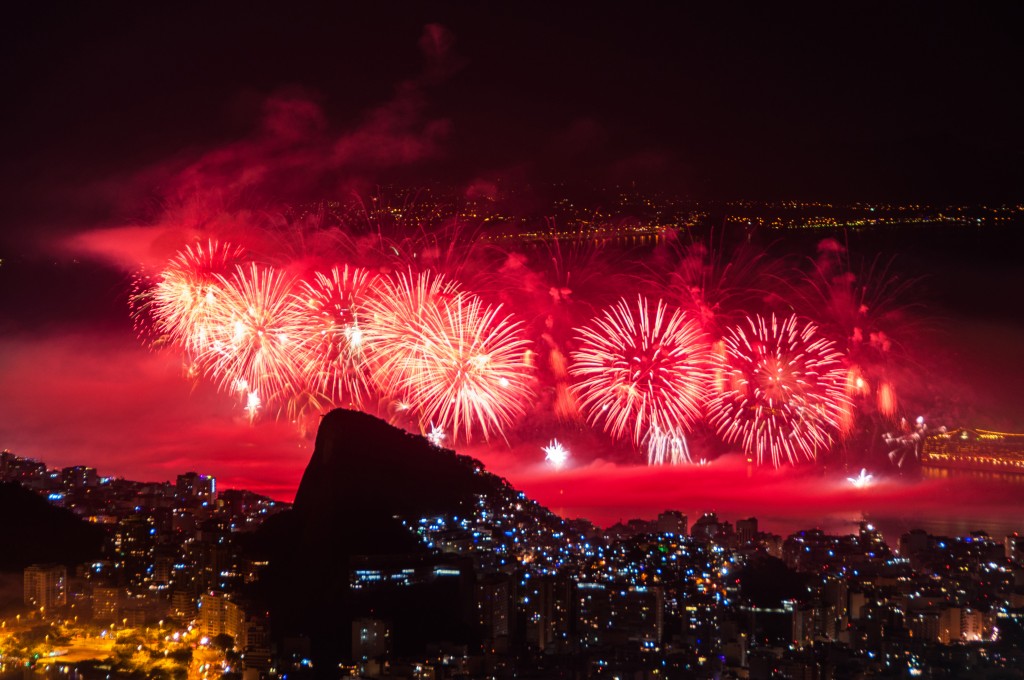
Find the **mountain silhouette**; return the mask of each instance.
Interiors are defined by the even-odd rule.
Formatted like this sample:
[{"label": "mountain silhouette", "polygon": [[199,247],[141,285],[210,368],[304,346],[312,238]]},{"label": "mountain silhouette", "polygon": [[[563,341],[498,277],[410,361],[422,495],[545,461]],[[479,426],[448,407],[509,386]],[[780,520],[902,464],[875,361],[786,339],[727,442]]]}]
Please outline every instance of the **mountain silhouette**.
[{"label": "mountain silhouette", "polygon": [[6,518],[3,530],[3,548],[0,552],[0,571],[20,571],[31,564],[46,563],[59,563],[70,567],[101,555],[104,536],[103,528],[80,519],[71,511],[53,506],[38,494],[15,483],[0,483],[0,517]]},{"label": "mountain silhouette", "polygon": [[[431,643],[474,644],[476,635],[468,604],[474,578],[469,562],[437,555],[427,548],[403,522],[415,522],[422,517],[468,516],[480,495],[508,488],[504,480],[485,471],[480,461],[442,449],[362,412],[338,409],[325,415],[318,430],[314,451],[302,478],[292,509],[267,520],[255,536],[250,548],[270,562],[259,586],[271,613],[272,628],[279,643],[289,636],[307,635],[318,677],[335,677],[338,662],[351,657],[351,620],[362,617],[384,619],[392,628],[396,653],[417,653]],[[456,566],[461,576],[410,585],[375,587],[369,595],[349,588],[353,565],[369,564],[411,565],[422,571],[442,563]]]}]

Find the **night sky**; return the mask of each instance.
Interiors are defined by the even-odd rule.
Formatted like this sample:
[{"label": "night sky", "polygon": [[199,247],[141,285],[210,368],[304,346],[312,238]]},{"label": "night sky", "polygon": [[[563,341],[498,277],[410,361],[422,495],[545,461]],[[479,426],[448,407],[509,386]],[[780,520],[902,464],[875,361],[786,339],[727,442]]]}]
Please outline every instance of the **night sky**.
[{"label": "night sky", "polygon": [[[668,3],[381,3],[279,4],[26,3],[0,20],[0,70],[5,92],[0,129],[0,447],[57,465],[92,464],[105,474],[160,479],[197,467],[226,481],[290,499],[312,446],[284,422],[246,423],[211,386],[184,381],[178,359],[148,350],[135,338],[126,306],[131,276],[140,264],[155,264],[177,246],[158,242],[174,206],[196,199],[265,207],[367,192],[380,184],[513,187],[525,197],[555,182],[568,192],[625,183],[700,199],[788,199],[1000,204],[1024,201],[1024,92],[1021,88],[1024,11],[1019,3],[728,4],[697,8]],[[601,505],[597,518],[679,502],[679,488],[633,474],[622,499],[592,500],[609,478],[605,468],[573,473],[570,512]],[[965,331],[965,346],[1011,347],[1022,337],[1015,311],[978,320]],[[557,508],[563,481],[513,464],[514,455],[498,451],[493,464]],[[1020,270],[1000,269],[1007,282]],[[836,512],[857,505],[839,500]]]},{"label": "night sky", "polygon": [[[1021,200],[1024,98],[1018,83],[1024,54],[1018,31],[1024,17],[1019,3],[884,3],[744,5],[689,10],[674,3],[607,4],[561,3],[383,3],[324,3],[320,9],[241,3],[196,7],[110,3],[62,6],[33,3],[3,21],[3,147],[1,171],[5,236],[45,226],[77,229],[83,221],[138,218],[140,202],[158,192],[167,172],[220,145],[253,136],[271,98],[308,101],[318,110],[302,122],[330,140],[359,128],[390,102],[405,99],[376,130],[423,146],[391,160],[365,150],[334,176],[309,178],[302,184],[319,198],[336,183],[429,177],[459,184],[479,177],[529,182],[611,183],[630,180],[707,197],[926,200],[944,202]],[[424,41],[425,26],[436,31]]]}]

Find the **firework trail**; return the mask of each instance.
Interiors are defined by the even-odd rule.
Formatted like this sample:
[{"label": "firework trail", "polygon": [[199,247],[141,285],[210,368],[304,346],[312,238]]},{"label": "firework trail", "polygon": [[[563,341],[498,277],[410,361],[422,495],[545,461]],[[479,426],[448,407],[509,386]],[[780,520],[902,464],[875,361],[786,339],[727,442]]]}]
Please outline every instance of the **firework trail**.
[{"label": "firework trail", "polygon": [[677,465],[692,462],[688,444],[684,433],[679,430],[672,430],[664,431],[656,426],[648,433],[646,443],[648,465]]},{"label": "firework trail", "polygon": [[[929,429],[924,417],[920,416],[912,423],[903,418],[899,424],[899,429],[893,432],[886,432],[883,436],[883,441],[890,449],[888,453],[889,461],[898,468],[903,468],[910,461],[919,461],[922,443],[929,434]],[[941,426],[936,432],[944,433],[947,429]]]},{"label": "firework trail", "polygon": [[570,374],[576,379],[574,388],[581,406],[592,424],[600,426],[614,438],[630,437],[638,446],[650,430],[685,431],[701,417],[709,386],[712,354],[697,324],[679,310],[672,310],[662,301],[652,303],[639,295],[634,305],[624,298],[605,310],[589,325],[578,330],[579,349],[571,354]]},{"label": "firework trail", "polygon": [[770,463],[776,467],[785,462],[792,463],[813,459],[833,443],[833,433],[838,431],[848,402],[845,391],[847,375],[842,363],[843,357],[830,340],[820,337],[814,324],[800,322],[795,315],[780,321],[773,315],[768,319],[756,314],[745,323],[727,330],[725,341],[725,384],[712,400],[709,410],[709,422],[727,443],[739,443],[746,454],[756,459],[758,464]]}]

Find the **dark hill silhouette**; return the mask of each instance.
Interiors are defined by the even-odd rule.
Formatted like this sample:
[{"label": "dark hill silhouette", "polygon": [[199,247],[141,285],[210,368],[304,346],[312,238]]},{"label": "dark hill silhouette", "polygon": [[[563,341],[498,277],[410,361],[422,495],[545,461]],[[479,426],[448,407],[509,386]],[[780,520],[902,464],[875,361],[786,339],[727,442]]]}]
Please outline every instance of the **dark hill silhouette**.
[{"label": "dark hill silhouette", "polygon": [[471,458],[433,446],[422,437],[409,434],[365,413],[338,409],[324,416],[317,435],[314,453],[302,477],[293,506],[295,513],[304,517],[304,528],[317,536],[330,535],[345,539],[347,553],[352,554],[400,553],[418,549],[418,544],[393,516],[419,516],[459,511],[474,503],[474,494],[485,492],[502,482],[498,477],[481,472],[483,465]]},{"label": "dark hill silhouette", "polygon": [[800,599],[807,594],[807,576],[790,568],[780,559],[768,555],[760,554],[754,556],[736,575],[739,585],[740,595],[758,607],[771,608],[781,608],[784,601]]},{"label": "dark hill silhouette", "polygon": [[2,535],[3,548],[0,552],[0,571],[19,571],[32,564],[41,563],[60,563],[70,567],[80,563],[100,556],[103,542],[103,528],[80,519],[70,511],[53,506],[36,493],[15,483],[0,483],[0,517],[4,517]]},{"label": "dark hill silhouette", "polygon": [[327,677],[350,655],[351,622],[354,617],[371,616],[386,619],[394,626],[396,652],[414,652],[431,642],[474,643],[465,594],[471,584],[468,565],[462,564],[464,578],[410,587],[382,587],[369,596],[350,593],[349,576],[353,556],[389,556],[411,562],[437,560],[401,522],[425,516],[469,514],[478,494],[487,494],[506,486],[505,480],[484,471],[481,462],[434,446],[421,437],[410,435],[368,414],[340,409],[327,413],[320,424],[312,457],[304,473],[291,511],[270,518],[256,535],[251,548],[270,560],[260,587],[270,609],[275,638],[304,633],[310,637],[314,667]]}]

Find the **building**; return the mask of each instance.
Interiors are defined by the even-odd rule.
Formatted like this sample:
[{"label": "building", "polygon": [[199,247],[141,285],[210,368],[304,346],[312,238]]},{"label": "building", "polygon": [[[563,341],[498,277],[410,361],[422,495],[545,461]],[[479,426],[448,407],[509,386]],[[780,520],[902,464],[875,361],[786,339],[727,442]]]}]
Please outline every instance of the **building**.
[{"label": "building", "polygon": [[554,652],[560,643],[568,642],[571,619],[572,596],[573,584],[569,579],[549,576],[538,576],[530,578],[526,578],[520,588],[520,604],[525,616],[526,643],[537,649],[546,652]]},{"label": "building", "polygon": [[187,505],[198,504],[213,504],[217,497],[216,488],[216,481],[214,477],[193,472],[189,472],[176,476],[175,494],[180,502]]},{"label": "building", "polygon": [[908,629],[911,637],[919,641],[929,641],[934,642],[939,640],[940,634],[940,624],[945,624],[948,628],[948,621],[942,621],[939,611],[927,610],[909,612],[906,620]]},{"label": "building", "polygon": [[238,642],[242,641],[245,630],[245,614],[241,607],[227,598],[224,593],[214,592],[200,594],[198,606],[199,610],[199,627],[202,635],[212,638],[222,634],[229,635]]},{"label": "building", "polygon": [[123,589],[112,587],[96,587],[93,591],[92,601],[93,605],[93,619],[100,623],[110,623],[118,620],[122,603],[127,600],[128,593]]},{"label": "building", "polygon": [[244,631],[244,613],[238,605],[227,598],[225,594],[213,591],[201,594],[198,603],[198,625],[203,636],[212,637],[223,634],[229,635],[237,640]]},{"label": "building", "polygon": [[73,466],[66,467],[61,470],[62,479],[64,487],[69,490],[75,489],[92,488],[99,486],[100,480],[99,476],[95,468],[84,466]]},{"label": "building", "polygon": [[157,530],[151,517],[139,514],[122,518],[118,523],[114,538],[114,545],[118,559],[117,566],[129,585],[136,588],[145,588],[152,582],[153,560]]},{"label": "building", "polygon": [[183,622],[187,623],[192,621],[197,612],[197,601],[193,594],[186,590],[176,589],[171,592],[170,601],[169,614]]},{"label": "building", "polygon": [[575,627],[577,632],[579,644],[584,647],[592,647],[603,643],[607,638],[611,615],[611,606],[609,593],[605,584],[590,582],[578,582],[576,586],[575,603]]},{"label": "building", "polygon": [[704,513],[694,524],[691,529],[691,536],[702,540],[713,539],[722,531],[722,526],[719,521],[716,513]]},{"label": "building", "polygon": [[794,609],[792,617],[792,635],[793,643],[798,647],[803,647],[813,643],[820,635],[822,627],[821,615],[822,611],[820,607],[809,605]]},{"label": "building", "polygon": [[47,468],[45,463],[20,457],[5,449],[0,454],[0,481],[12,481],[26,484],[32,481],[40,479],[47,475]]},{"label": "building", "polygon": [[740,545],[746,545],[754,542],[758,533],[758,520],[754,517],[737,520],[736,525],[736,531],[738,540]]},{"label": "building", "polygon": [[613,626],[624,635],[626,640],[637,645],[643,650],[660,648],[664,635],[664,594],[660,587],[631,586],[627,589],[613,590],[611,600]]},{"label": "building", "polygon": [[1006,558],[1012,562],[1019,564],[1024,563],[1024,537],[1015,532],[1014,534],[1006,536],[1004,540],[1004,547]]},{"label": "building", "polygon": [[352,639],[352,653],[353,659],[362,669],[364,675],[379,675],[379,671],[390,652],[391,646],[391,632],[390,627],[385,621],[371,618],[359,618],[352,621],[351,629]]},{"label": "building", "polygon": [[668,510],[659,514],[656,521],[657,532],[664,534],[666,533],[678,536],[686,536],[688,529],[688,518],[684,513],[672,510]]},{"label": "building", "polygon": [[120,619],[123,625],[129,628],[143,628],[152,617],[149,614],[150,606],[144,601],[138,601],[130,600],[122,604],[119,613]]},{"label": "building", "polygon": [[44,608],[48,609],[65,606],[67,602],[67,575],[66,568],[62,565],[48,564],[50,565],[32,565],[26,568],[23,573],[24,597],[24,605],[35,608]]},{"label": "building", "polygon": [[482,627],[484,640],[494,648],[507,649],[513,619],[513,583],[511,577],[505,574],[493,574],[482,578],[476,585],[477,620]]},{"label": "building", "polygon": [[934,434],[927,436],[922,444],[921,461],[922,465],[927,467],[990,470],[1024,473],[1024,434],[1013,434],[963,428],[956,430]]},{"label": "building", "polygon": [[257,669],[261,671],[267,671],[271,664],[271,643],[269,614],[263,613],[248,614],[245,624],[244,637],[236,644],[244,650],[244,661],[246,669]]}]

